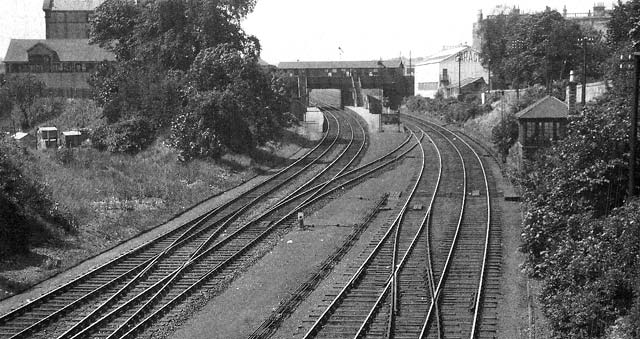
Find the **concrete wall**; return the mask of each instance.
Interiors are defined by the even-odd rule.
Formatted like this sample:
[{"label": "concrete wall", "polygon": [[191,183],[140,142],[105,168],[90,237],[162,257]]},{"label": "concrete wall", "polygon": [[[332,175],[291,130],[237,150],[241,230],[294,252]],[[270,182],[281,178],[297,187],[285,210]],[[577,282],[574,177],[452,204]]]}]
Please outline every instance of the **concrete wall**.
[{"label": "concrete wall", "polygon": [[[604,81],[600,81],[602,82],[588,83],[586,85],[586,101],[588,102],[602,95],[607,91],[607,87]],[[582,83],[578,83],[576,90],[576,103],[582,104]],[[568,101],[569,95],[569,90],[567,86],[566,91],[566,97]],[[608,84],[611,86],[611,83]]]},{"label": "concrete wall", "polygon": [[300,125],[297,130],[298,134],[302,135],[309,139],[309,140],[316,141],[321,139],[323,134],[324,120],[324,115],[318,108],[314,107],[309,107],[304,115],[304,120],[300,122]]},{"label": "concrete wall", "polygon": [[345,106],[345,109],[349,110],[357,114],[361,117],[366,121],[368,125],[369,131],[376,131],[380,130],[381,126],[381,114],[373,114],[369,112],[366,108],[360,107]]}]

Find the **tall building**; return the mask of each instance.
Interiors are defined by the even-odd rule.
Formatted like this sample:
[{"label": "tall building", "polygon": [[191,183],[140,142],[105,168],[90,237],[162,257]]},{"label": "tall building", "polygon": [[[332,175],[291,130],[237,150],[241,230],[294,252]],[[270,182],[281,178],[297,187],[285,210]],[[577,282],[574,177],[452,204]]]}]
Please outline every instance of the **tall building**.
[{"label": "tall building", "polygon": [[46,39],[89,39],[89,19],[95,8],[101,4],[105,0],[44,0],[43,9],[45,16]]},{"label": "tall building", "polygon": [[114,61],[115,57],[112,53],[97,46],[89,44],[89,20],[96,7],[100,5],[104,0],[44,0],[43,9],[45,15],[46,39],[12,39],[4,59],[7,74],[30,74],[43,81],[50,96],[74,97],[90,97],[90,90],[87,80],[100,62],[105,61]]}]

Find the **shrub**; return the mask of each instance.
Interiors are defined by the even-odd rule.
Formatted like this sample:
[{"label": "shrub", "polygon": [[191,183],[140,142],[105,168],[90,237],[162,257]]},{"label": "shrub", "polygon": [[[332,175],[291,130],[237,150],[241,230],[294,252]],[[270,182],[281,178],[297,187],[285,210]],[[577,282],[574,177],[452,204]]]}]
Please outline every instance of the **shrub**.
[{"label": "shrub", "polygon": [[109,125],[100,127],[94,130],[91,137],[93,146],[100,150],[106,150],[112,153],[123,153],[134,154],[148,147],[154,140],[155,136],[155,132],[150,123],[143,119],[137,118],[122,121]]},{"label": "shrub", "polygon": [[27,166],[30,156],[26,150],[19,148],[11,140],[0,140],[0,207],[0,254],[26,252],[28,248],[28,240],[32,226],[44,226],[43,221],[52,223],[66,231],[75,231],[76,224],[75,220],[65,207],[54,201],[51,197],[51,193],[47,187],[40,183],[40,174],[37,168]]}]

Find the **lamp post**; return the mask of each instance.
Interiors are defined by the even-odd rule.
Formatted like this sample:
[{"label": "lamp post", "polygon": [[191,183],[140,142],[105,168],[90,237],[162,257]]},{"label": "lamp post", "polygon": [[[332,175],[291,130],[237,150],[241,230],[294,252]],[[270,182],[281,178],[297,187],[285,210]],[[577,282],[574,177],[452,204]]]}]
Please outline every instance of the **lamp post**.
[{"label": "lamp post", "polygon": [[582,83],[582,87],[581,100],[582,106],[583,108],[586,103],[586,94],[587,60],[587,44],[595,41],[594,37],[585,36],[578,39],[578,40],[583,46],[583,66]]}]

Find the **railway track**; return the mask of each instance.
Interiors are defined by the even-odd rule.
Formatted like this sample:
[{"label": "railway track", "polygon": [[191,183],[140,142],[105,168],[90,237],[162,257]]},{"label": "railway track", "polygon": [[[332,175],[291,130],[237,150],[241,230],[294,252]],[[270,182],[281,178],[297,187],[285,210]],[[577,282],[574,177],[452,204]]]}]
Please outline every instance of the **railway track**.
[{"label": "railway track", "polygon": [[[307,332],[304,338],[493,338],[496,333],[495,309],[499,292],[500,251],[499,246],[500,228],[496,220],[495,208],[490,203],[495,190],[491,177],[487,175],[481,158],[464,138],[442,127],[417,119],[406,117],[413,124],[427,130],[428,138],[422,145],[423,165],[414,186],[397,216],[377,244],[372,248],[368,257]],[[425,170],[425,157],[433,164],[437,158],[438,169]]]},{"label": "railway track", "polygon": [[[112,318],[122,311],[110,312],[103,311],[114,305],[118,308],[124,304],[141,303],[142,298],[151,296],[157,288],[175,280],[166,277],[176,277],[175,266],[182,267],[193,266],[193,271],[197,271],[196,264],[203,254],[215,246],[221,247],[230,232],[228,228],[222,227],[226,222],[227,226],[241,214],[259,201],[268,198],[270,193],[281,190],[286,183],[291,182],[312,165],[316,163],[345,138],[350,140],[348,145],[342,149],[343,158],[352,158],[344,168],[351,165],[363,148],[365,143],[363,132],[360,128],[360,138],[357,146],[353,146],[354,134],[353,129],[339,138],[338,119],[333,118],[328,133],[319,145],[302,158],[273,176],[255,190],[173,231],[158,238],[154,241],[120,257],[16,310],[0,317],[0,337],[51,337],[59,334],[63,337],[74,337],[89,334],[85,328],[95,328],[98,323],[104,323],[103,319]],[[315,182],[306,178],[307,183],[297,189],[302,190]],[[349,155],[344,150],[355,148],[359,150]],[[181,259],[183,264],[177,264],[181,260],[164,260],[172,257]],[[323,178],[319,174],[316,181]],[[55,321],[56,327],[50,327]],[[60,334],[60,329],[67,329]]]}]

